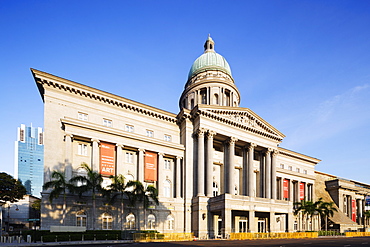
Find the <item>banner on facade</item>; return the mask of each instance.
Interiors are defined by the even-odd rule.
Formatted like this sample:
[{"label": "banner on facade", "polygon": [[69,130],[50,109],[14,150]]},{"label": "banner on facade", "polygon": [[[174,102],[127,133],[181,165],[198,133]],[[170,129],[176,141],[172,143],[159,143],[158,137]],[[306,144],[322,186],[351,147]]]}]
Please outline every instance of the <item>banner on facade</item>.
[{"label": "banner on facade", "polygon": [[100,151],[100,173],[103,175],[109,176],[111,175],[115,175],[115,145],[109,143],[101,142]]},{"label": "banner on facade", "polygon": [[157,153],[146,151],[145,154],[145,163],[144,176],[144,180],[150,182],[157,181]]},{"label": "banner on facade", "polygon": [[283,182],[283,195],[284,199],[289,199],[289,181],[288,179],[284,179]]},{"label": "banner on facade", "polygon": [[301,181],[300,186],[300,194],[299,198],[300,200],[304,200],[305,198],[305,183],[302,183]]},{"label": "banner on facade", "polygon": [[353,199],[352,202],[352,221],[356,222],[356,200]]}]

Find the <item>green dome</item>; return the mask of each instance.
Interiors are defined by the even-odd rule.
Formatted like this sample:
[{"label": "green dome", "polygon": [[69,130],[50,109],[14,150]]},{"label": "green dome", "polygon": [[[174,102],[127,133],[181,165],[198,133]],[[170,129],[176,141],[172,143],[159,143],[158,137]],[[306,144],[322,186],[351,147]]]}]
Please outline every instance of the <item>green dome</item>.
[{"label": "green dome", "polygon": [[232,76],[230,67],[228,63],[224,57],[217,53],[213,51],[208,51],[196,59],[191,68],[189,72],[188,79],[201,72],[209,70],[220,70],[226,73],[231,76]]}]

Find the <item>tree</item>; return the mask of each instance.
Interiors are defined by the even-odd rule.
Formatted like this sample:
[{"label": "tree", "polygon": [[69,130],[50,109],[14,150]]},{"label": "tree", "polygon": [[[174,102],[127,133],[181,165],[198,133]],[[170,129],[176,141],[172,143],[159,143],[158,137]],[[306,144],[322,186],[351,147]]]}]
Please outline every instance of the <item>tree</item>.
[{"label": "tree", "polygon": [[44,190],[51,189],[49,196],[49,200],[51,204],[55,198],[56,200],[61,195],[63,195],[63,208],[62,221],[62,225],[65,225],[66,205],[66,200],[67,190],[73,191],[74,187],[73,185],[66,181],[65,174],[61,172],[57,171],[53,171],[51,176],[52,180],[44,184],[43,187]]},{"label": "tree", "polygon": [[72,183],[81,183],[81,185],[79,186],[75,186],[75,190],[79,195],[81,197],[83,193],[90,192],[91,192],[91,196],[93,207],[92,214],[93,230],[95,230],[96,210],[96,197],[99,192],[103,192],[104,190],[101,185],[103,181],[103,178],[101,174],[97,172],[92,170],[86,163],[82,163],[81,166],[86,172],[86,176],[79,175],[74,177],[69,181]]},{"label": "tree", "polygon": [[[126,188],[130,188],[127,193],[129,200],[131,206],[135,206],[137,202],[143,203],[142,204],[144,208],[144,218],[146,210],[150,204],[151,200],[152,201],[158,205],[159,204],[158,197],[158,191],[154,186],[150,185],[145,189],[144,188],[143,184],[139,181],[129,181],[126,186],[128,187]],[[139,231],[140,229],[140,221],[138,218],[139,226]]]},{"label": "tree", "polygon": [[327,229],[328,221],[327,223],[328,217],[333,217],[335,211],[336,213],[337,211],[338,210],[334,207],[334,203],[332,202],[325,202],[321,201],[321,203],[319,205],[319,212],[321,217],[324,218],[325,218],[325,231],[327,231]]},{"label": "tree", "polygon": [[5,202],[9,202],[11,203],[16,202],[21,199],[26,195],[26,189],[19,180],[15,179],[10,175],[4,172],[0,172],[0,201]]},{"label": "tree", "polygon": [[109,192],[110,203],[111,201],[111,203],[119,199],[121,208],[121,230],[123,230],[123,226],[124,208],[124,200],[127,195],[128,197],[128,192],[126,191],[127,187],[124,176],[120,174],[121,175],[115,176],[110,176],[110,177],[112,180],[112,184],[108,186],[110,194]]}]

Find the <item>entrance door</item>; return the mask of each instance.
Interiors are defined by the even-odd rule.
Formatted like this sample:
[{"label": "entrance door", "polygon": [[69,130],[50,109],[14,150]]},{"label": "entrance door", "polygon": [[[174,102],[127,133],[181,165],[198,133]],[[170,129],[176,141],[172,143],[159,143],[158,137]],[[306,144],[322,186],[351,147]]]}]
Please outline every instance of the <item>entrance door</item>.
[{"label": "entrance door", "polygon": [[263,220],[258,220],[258,232],[264,233],[265,231],[266,233],[265,221]]},{"label": "entrance door", "polygon": [[222,235],[221,228],[222,230],[222,219],[219,218],[218,220],[217,229],[218,227],[217,232],[217,236],[221,237]]},{"label": "entrance door", "polygon": [[239,232],[247,232],[247,220],[240,220],[239,223]]}]

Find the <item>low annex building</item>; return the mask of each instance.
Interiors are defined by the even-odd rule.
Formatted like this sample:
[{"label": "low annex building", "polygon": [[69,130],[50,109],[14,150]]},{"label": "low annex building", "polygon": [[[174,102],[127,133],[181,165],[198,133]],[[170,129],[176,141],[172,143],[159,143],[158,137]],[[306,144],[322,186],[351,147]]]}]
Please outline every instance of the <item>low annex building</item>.
[{"label": "low annex building", "polygon": [[[31,69],[44,103],[44,127],[45,133],[44,182],[50,181],[52,170],[64,172],[67,178],[83,173],[80,167],[83,162],[106,177],[103,183],[110,184],[109,176],[123,174],[127,181],[135,179],[158,188],[160,205],[150,205],[147,210],[125,206],[122,218],[119,204],[107,205],[100,196],[97,201],[96,220],[92,220],[92,203],[87,195],[80,199],[75,195],[68,195],[65,225],[82,226],[92,229],[95,221],[95,229],[153,229],[163,232],[192,232],[200,238],[226,236],[232,232],[290,232],[302,229],[301,223],[308,230],[318,230],[318,224],[297,219],[293,214],[293,202],[303,199],[315,199],[315,165],[321,160],[280,147],[284,135],[250,109],[239,107],[241,96],[232,76],[230,67],[226,59],[214,51],[214,42],[209,36],[204,46],[204,53],[193,62],[183,93],[179,100],[180,112],[175,114],[40,71]],[[62,222],[62,198],[56,199],[51,205],[48,200],[48,191],[42,191],[41,228],[47,229]]]}]

